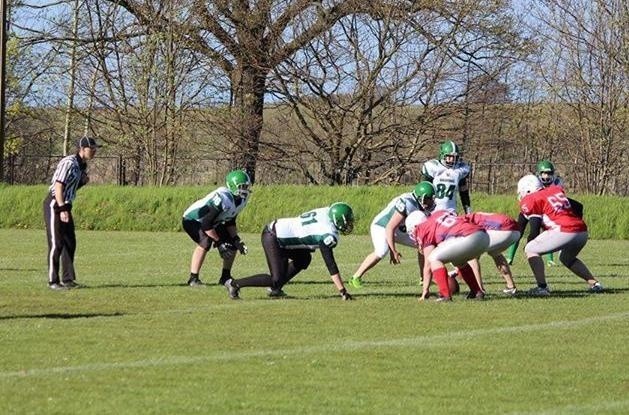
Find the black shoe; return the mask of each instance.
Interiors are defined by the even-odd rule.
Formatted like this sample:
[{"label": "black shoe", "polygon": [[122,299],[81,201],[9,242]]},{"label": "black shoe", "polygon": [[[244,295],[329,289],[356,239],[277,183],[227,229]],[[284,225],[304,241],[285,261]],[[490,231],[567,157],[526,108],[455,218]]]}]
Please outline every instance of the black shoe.
[{"label": "black shoe", "polygon": [[485,299],[485,295],[483,291],[480,291],[476,292],[470,292],[466,297],[466,299],[474,300],[478,300],[481,301]]},{"label": "black shoe", "polygon": [[191,286],[192,287],[202,286],[205,284],[197,277],[190,277],[187,283],[187,285]]},{"label": "black shoe", "polygon": [[231,279],[228,280],[223,284],[226,288],[228,292],[229,298],[236,300],[240,299],[239,294],[239,287],[232,285],[233,279],[229,278]]},{"label": "black shoe", "polygon": [[82,286],[73,280],[69,280],[71,281],[66,281],[62,283],[63,286],[69,289],[78,288]]},{"label": "black shoe", "polygon": [[278,288],[270,288],[270,286],[267,290],[267,295],[272,298],[277,298],[286,297],[287,295],[282,289]]},{"label": "black shoe", "polygon": [[51,283],[47,286],[52,290],[54,290],[58,291],[63,290],[67,290],[68,288],[58,283]]},{"label": "black shoe", "polygon": [[223,285],[230,279],[232,279],[231,275],[225,277],[221,276],[218,281],[218,285]]}]

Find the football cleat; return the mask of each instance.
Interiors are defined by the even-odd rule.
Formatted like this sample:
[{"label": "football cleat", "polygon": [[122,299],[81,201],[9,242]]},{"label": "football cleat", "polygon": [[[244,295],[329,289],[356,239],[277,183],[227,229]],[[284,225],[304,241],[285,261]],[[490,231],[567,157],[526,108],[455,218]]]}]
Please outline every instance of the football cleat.
[{"label": "football cleat", "polygon": [[233,283],[233,279],[230,278],[229,280],[224,283],[225,288],[226,287],[230,299],[236,300],[240,299],[239,294],[239,287],[234,286],[232,283]]},{"label": "football cleat", "polygon": [[483,291],[479,291],[477,292],[470,292],[466,297],[466,299],[473,300],[484,300],[485,296],[484,292]]},{"label": "football cleat", "polygon": [[543,288],[538,286],[533,288],[528,291],[529,295],[533,296],[537,296],[541,297],[546,296],[550,296],[550,290],[547,288]]},{"label": "football cleat", "polygon": [[282,289],[278,288],[273,288],[269,287],[268,289],[267,287],[267,293],[268,297],[275,298],[277,298],[286,297],[287,295]]},{"label": "football cleat", "polygon": [[589,288],[589,292],[596,293],[600,293],[604,291],[604,288],[601,283],[597,281],[597,282],[590,286]]},{"label": "football cleat", "polygon": [[348,284],[355,288],[361,289],[364,285],[363,281],[362,281],[361,277],[352,277],[348,282]]},{"label": "football cleat", "polygon": [[503,294],[509,295],[510,296],[514,296],[517,294],[517,290],[516,287],[510,288],[506,287],[508,288],[506,288],[502,290]]},{"label": "football cleat", "polygon": [[187,283],[187,285],[188,285],[192,287],[197,287],[202,286],[205,284],[197,277],[190,277]]},{"label": "football cleat", "polygon": [[48,285],[49,289],[57,291],[66,290],[69,288],[65,286],[58,283],[51,283]]}]

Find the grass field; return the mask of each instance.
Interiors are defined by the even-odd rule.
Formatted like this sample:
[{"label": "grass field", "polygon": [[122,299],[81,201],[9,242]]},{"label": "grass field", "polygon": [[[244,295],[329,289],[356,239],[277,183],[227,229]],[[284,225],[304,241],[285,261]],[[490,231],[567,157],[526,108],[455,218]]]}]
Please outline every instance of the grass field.
[{"label": "grass field", "polygon": [[[229,300],[223,286],[185,287],[192,245],[183,233],[78,232],[79,249],[76,262],[82,289],[54,293],[46,287],[44,231],[0,229],[0,281],[0,414],[190,414],[294,414],[629,414],[629,241],[590,241],[581,256],[609,290],[602,295],[587,294],[585,284],[559,266],[548,270],[552,298],[505,298],[499,294],[503,286],[486,257],[482,262],[490,295],[486,302],[472,302],[457,297],[452,304],[418,303],[418,275],[412,250],[402,248],[403,264],[395,267],[383,262],[366,275],[366,288],[351,291],[357,301],[341,302],[317,253],[311,266],[284,289],[291,298],[268,300],[260,287],[241,290],[242,301]],[[345,236],[335,253],[345,279],[372,248],[368,236]],[[251,254],[238,258],[233,272],[238,278],[267,269],[257,235],[244,235]],[[513,271],[521,289],[531,288],[533,279],[520,251]],[[219,273],[216,253],[210,253],[200,277],[213,284]]]}]

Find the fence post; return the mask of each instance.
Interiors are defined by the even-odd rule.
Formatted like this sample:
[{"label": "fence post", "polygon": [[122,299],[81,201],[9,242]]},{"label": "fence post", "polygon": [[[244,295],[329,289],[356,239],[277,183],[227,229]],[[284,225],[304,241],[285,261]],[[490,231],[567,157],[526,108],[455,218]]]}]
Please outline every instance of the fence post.
[{"label": "fence post", "polygon": [[126,185],[126,170],[125,161],[121,153],[118,157],[118,185],[122,186]]}]

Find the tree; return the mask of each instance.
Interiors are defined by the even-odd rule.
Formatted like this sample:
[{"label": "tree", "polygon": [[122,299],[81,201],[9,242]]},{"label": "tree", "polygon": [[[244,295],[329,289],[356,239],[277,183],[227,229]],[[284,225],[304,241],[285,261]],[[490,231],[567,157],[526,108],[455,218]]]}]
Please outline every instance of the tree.
[{"label": "tree", "polygon": [[589,192],[601,194],[609,192],[626,192],[628,186],[627,159],[629,138],[627,130],[629,123],[629,92],[627,85],[629,66],[628,46],[629,30],[627,23],[628,7],[626,2],[597,0],[541,0],[536,3],[537,30],[541,37],[542,53],[538,62],[538,69],[545,86],[545,93],[552,105],[551,129],[555,136],[550,138],[559,142],[561,152],[556,156],[579,165],[580,172],[573,172],[571,180],[580,182]]},{"label": "tree", "polygon": [[[170,19],[161,12],[162,4],[133,0],[116,0],[114,4],[119,4],[135,17],[139,24],[163,32],[172,27],[181,34],[188,47],[205,56],[222,69],[230,81],[232,93],[233,165],[244,167],[254,176],[263,124],[263,113],[269,73],[330,30],[342,18],[352,15],[364,14],[376,19],[395,17],[400,21],[427,14],[441,16],[441,22],[471,29],[473,21],[479,24],[486,15],[473,12],[474,19],[460,18],[466,9],[481,10],[474,6],[477,2],[466,2],[461,6],[445,1],[424,2],[375,0],[370,2],[362,0],[334,0],[322,1],[302,0],[284,1],[262,0],[257,1],[239,0],[202,1],[192,0],[182,5],[176,18]],[[437,43],[439,39],[434,37],[427,28],[416,27]],[[490,2],[481,8],[485,12],[492,8],[497,9],[495,5],[503,2]],[[439,26],[437,21],[435,26],[430,28],[437,31]]]},{"label": "tree", "polygon": [[[496,80],[520,55],[522,43],[515,35],[503,5],[463,2],[435,11],[419,11],[403,16],[392,9],[374,19],[362,15],[345,17],[325,34],[314,40],[275,70],[270,84],[277,87],[277,96],[291,106],[291,112],[285,114],[286,124],[297,124],[300,138],[280,139],[282,145],[272,145],[268,139],[264,142],[278,162],[285,166],[285,160],[298,158],[305,161],[297,165],[310,181],[336,184],[350,182],[358,176],[369,183],[415,181],[419,178],[420,157],[426,145],[448,138],[467,140],[468,121],[478,108],[481,101],[487,105],[501,103],[507,100],[506,86]],[[469,141],[469,148],[480,142],[478,134],[473,132]],[[452,130],[460,130],[460,122],[464,132],[453,137]]]}]

